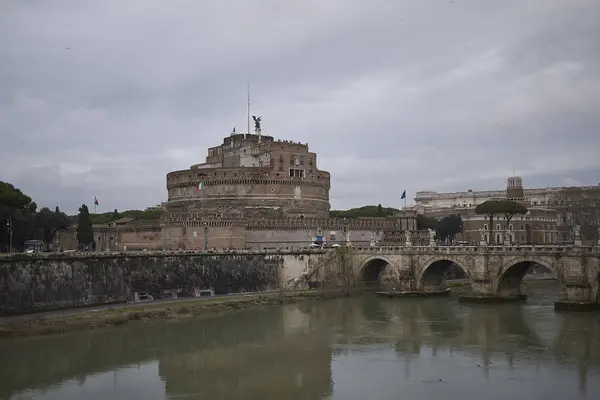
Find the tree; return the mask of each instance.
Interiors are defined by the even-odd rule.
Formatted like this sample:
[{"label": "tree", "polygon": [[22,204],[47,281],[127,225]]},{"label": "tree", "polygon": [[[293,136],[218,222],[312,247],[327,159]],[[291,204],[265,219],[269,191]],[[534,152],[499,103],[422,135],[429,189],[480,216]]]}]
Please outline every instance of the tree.
[{"label": "tree", "polygon": [[[331,210],[329,214],[331,218],[354,218],[385,217],[392,216],[399,212],[399,210],[394,208],[381,206],[381,210],[379,210],[379,206],[369,205],[358,208],[354,208],[346,210]],[[157,212],[156,210],[149,210],[143,212],[147,214]],[[121,213],[121,216],[125,216],[124,214],[128,212]]]},{"label": "tree", "polygon": [[525,206],[519,203],[512,201],[507,200],[504,204],[504,214],[506,221],[506,227],[508,228],[511,220],[513,216],[518,214],[523,215],[527,214],[528,210]]},{"label": "tree", "polygon": [[118,220],[120,217],[120,216],[117,209],[114,209],[114,211],[112,215],[112,219],[114,220]]},{"label": "tree", "polygon": [[93,244],[94,240],[92,223],[88,208],[84,203],[79,209],[78,221],[77,230],[77,239],[79,248],[89,249],[93,248]]},{"label": "tree", "polygon": [[12,231],[12,243],[14,248],[19,249],[23,247],[24,241],[35,237],[37,233],[35,224],[33,220],[37,207],[36,203],[32,201],[32,199],[10,183],[0,181],[0,248],[8,248]]},{"label": "tree", "polygon": [[511,218],[516,214],[526,214],[528,211],[526,207],[519,203],[509,200],[489,200],[475,207],[475,214],[484,214],[488,216],[489,222],[489,230],[490,232],[488,244],[492,244],[494,241],[494,216],[501,214],[504,214],[507,220],[507,227]]},{"label": "tree", "polygon": [[384,216],[384,212],[382,207],[381,204],[378,204],[377,209],[377,216],[380,217]]},{"label": "tree", "polygon": [[417,229],[420,230],[432,229],[436,229],[437,223],[438,223],[437,219],[422,214],[418,214],[417,217]]},{"label": "tree", "polygon": [[452,214],[454,215],[447,216],[438,221],[436,228],[437,233],[439,238],[443,241],[447,239],[451,244],[454,240],[455,236],[459,233],[463,231],[463,221],[460,215]]},{"label": "tree", "polygon": [[0,208],[9,208],[15,210],[30,212],[35,212],[37,205],[33,202],[31,198],[23,193],[19,189],[15,188],[12,184],[0,181]]},{"label": "tree", "polygon": [[69,222],[67,215],[60,211],[59,207],[56,207],[53,213],[48,207],[43,207],[36,216],[36,223],[37,227],[41,232],[41,236],[47,248],[49,247],[56,233],[61,230],[68,228]]}]

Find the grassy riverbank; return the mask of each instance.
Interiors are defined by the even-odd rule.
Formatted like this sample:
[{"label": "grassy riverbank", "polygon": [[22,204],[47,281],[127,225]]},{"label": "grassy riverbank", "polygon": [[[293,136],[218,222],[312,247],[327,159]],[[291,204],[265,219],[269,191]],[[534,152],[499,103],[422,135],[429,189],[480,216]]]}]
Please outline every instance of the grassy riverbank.
[{"label": "grassy riverbank", "polygon": [[66,316],[47,316],[43,314],[37,314],[21,317],[0,326],[0,339],[19,337],[58,334],[75,331],[121,326],[132,321],[171,320],[243,309],[254,307],[296,302],[311,299],[316,300],[339,297],[347,294],[338,290],[311,290],[307,291],[289,292],[284,294],[278,293],[213,298],[213,299],[197,298],[175,302],[155,303],[115,308],[107,308],[99,310],[90,309],[74,315]]},{"label": "grassy riverbank", "polygon": [[[318,300],[346,296],[347,291],[335,290],[313,290],[278,293],[258,294],[211,298],[196,298],[174,302],[147,303],[142,305],[138,304],[111,308],[91,309],[82,310],[76,314],[63,316],[43,313],[17,317],[0,325],[0,339],[19,337],[58,334],[75,331],[114,327],[123,325],[132,321],[173,320],[196,316],[212,314],[254,307],[296,302],[311,299]],[[465,280],[447,281],[447,287],[453,288],[453,293],[460,294],[469,290],[469,281]],[[526,278],[526,281],[555,279],[554,277],[538,277]]]}]

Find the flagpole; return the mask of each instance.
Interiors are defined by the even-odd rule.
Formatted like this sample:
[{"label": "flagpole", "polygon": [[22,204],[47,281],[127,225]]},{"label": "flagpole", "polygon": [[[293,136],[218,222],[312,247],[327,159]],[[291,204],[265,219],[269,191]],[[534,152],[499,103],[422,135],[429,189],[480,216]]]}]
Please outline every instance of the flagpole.
[{"label": "flagpole", "polygon": [[247,85],[247,132],[248,134],[252,133],[250,131],[250,82],[248,82]]}]

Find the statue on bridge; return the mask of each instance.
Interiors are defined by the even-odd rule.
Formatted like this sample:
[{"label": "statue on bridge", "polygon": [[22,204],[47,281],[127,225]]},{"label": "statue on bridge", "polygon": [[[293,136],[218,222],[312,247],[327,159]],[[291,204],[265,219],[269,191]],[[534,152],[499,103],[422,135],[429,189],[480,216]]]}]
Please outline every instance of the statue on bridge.
[{"label": "statue on bridge", "polygon": [[433,246],[437,243],[435,242],[436,234],[435,230],[434,229],[428,228],[428,232],[430,237],[429,244],[429,246]]},{"label": "statue on bridge", "polygon": [[511,245],[512,239],[512,237],[510,229],[507,228],[504,233],[504,239],[503,244],[506,245]]},{"label": "statue on bridge", "polygon": [[581,238],[580,227],[581,226],[576,224],[576,225],[573,226],[572,230],[574,242],[575,245],[581,245],[582,243]]},{"label": "statue on bridge", "polygon": [[481,227],[478,231],[480,235],[480,245],[487,245],[486,236],[485,230],[482,228]]},{"label": "statue on bridge", "polygon": [[412,245],[411,238],[411,232],[408,230],[406,230],[405,233],[405,244],[406,246],[410,246]]}]

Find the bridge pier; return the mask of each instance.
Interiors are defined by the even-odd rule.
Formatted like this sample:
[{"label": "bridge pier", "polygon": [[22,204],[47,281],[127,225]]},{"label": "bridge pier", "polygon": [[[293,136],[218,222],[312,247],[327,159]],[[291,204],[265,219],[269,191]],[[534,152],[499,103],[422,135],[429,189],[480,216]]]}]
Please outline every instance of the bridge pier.
[{"label": "bridge pier", "polygon": [[458,301],[466,303],[491,303],[514,302],[526,301],[527,295],[521,291],[521,280],[515,277],[511,277],[506,281],[498,291],[494,291],[494,281],[490,278],[484,278],[472,279],[471,282],[472,294],[458,296]]},{"label": "bridge pier", "polygon": [[597,295],[598,287],[594,288],[584,275],[579,277],[570,277],[569,279],[565,279],[565,298],[555,302],[554,305],[555,310],[560,311],[583,311],[600,310],[600,305],[597,299]]},{"label": "bridge pier", "polygon": [[394,292],[395,296],[435,295],[446,290],[446,276],[450,268],[460,268],[469,280],[471,292],[469,296],[460,296],[459,301],[494,303],[492,302],[522,301],[527,299],[526,286],[522,282],[531,270],[537,271],[542,265],[563,284],[563,298],[554,305],[557,310],[580,310],[600,309],[600,247],[592,246],[514,246],[419,246],[359,248],[356,266],[359,282],[370,275],[365,271],[375,271],[375,266],[380,266],[377,283],[381,290]]}]

